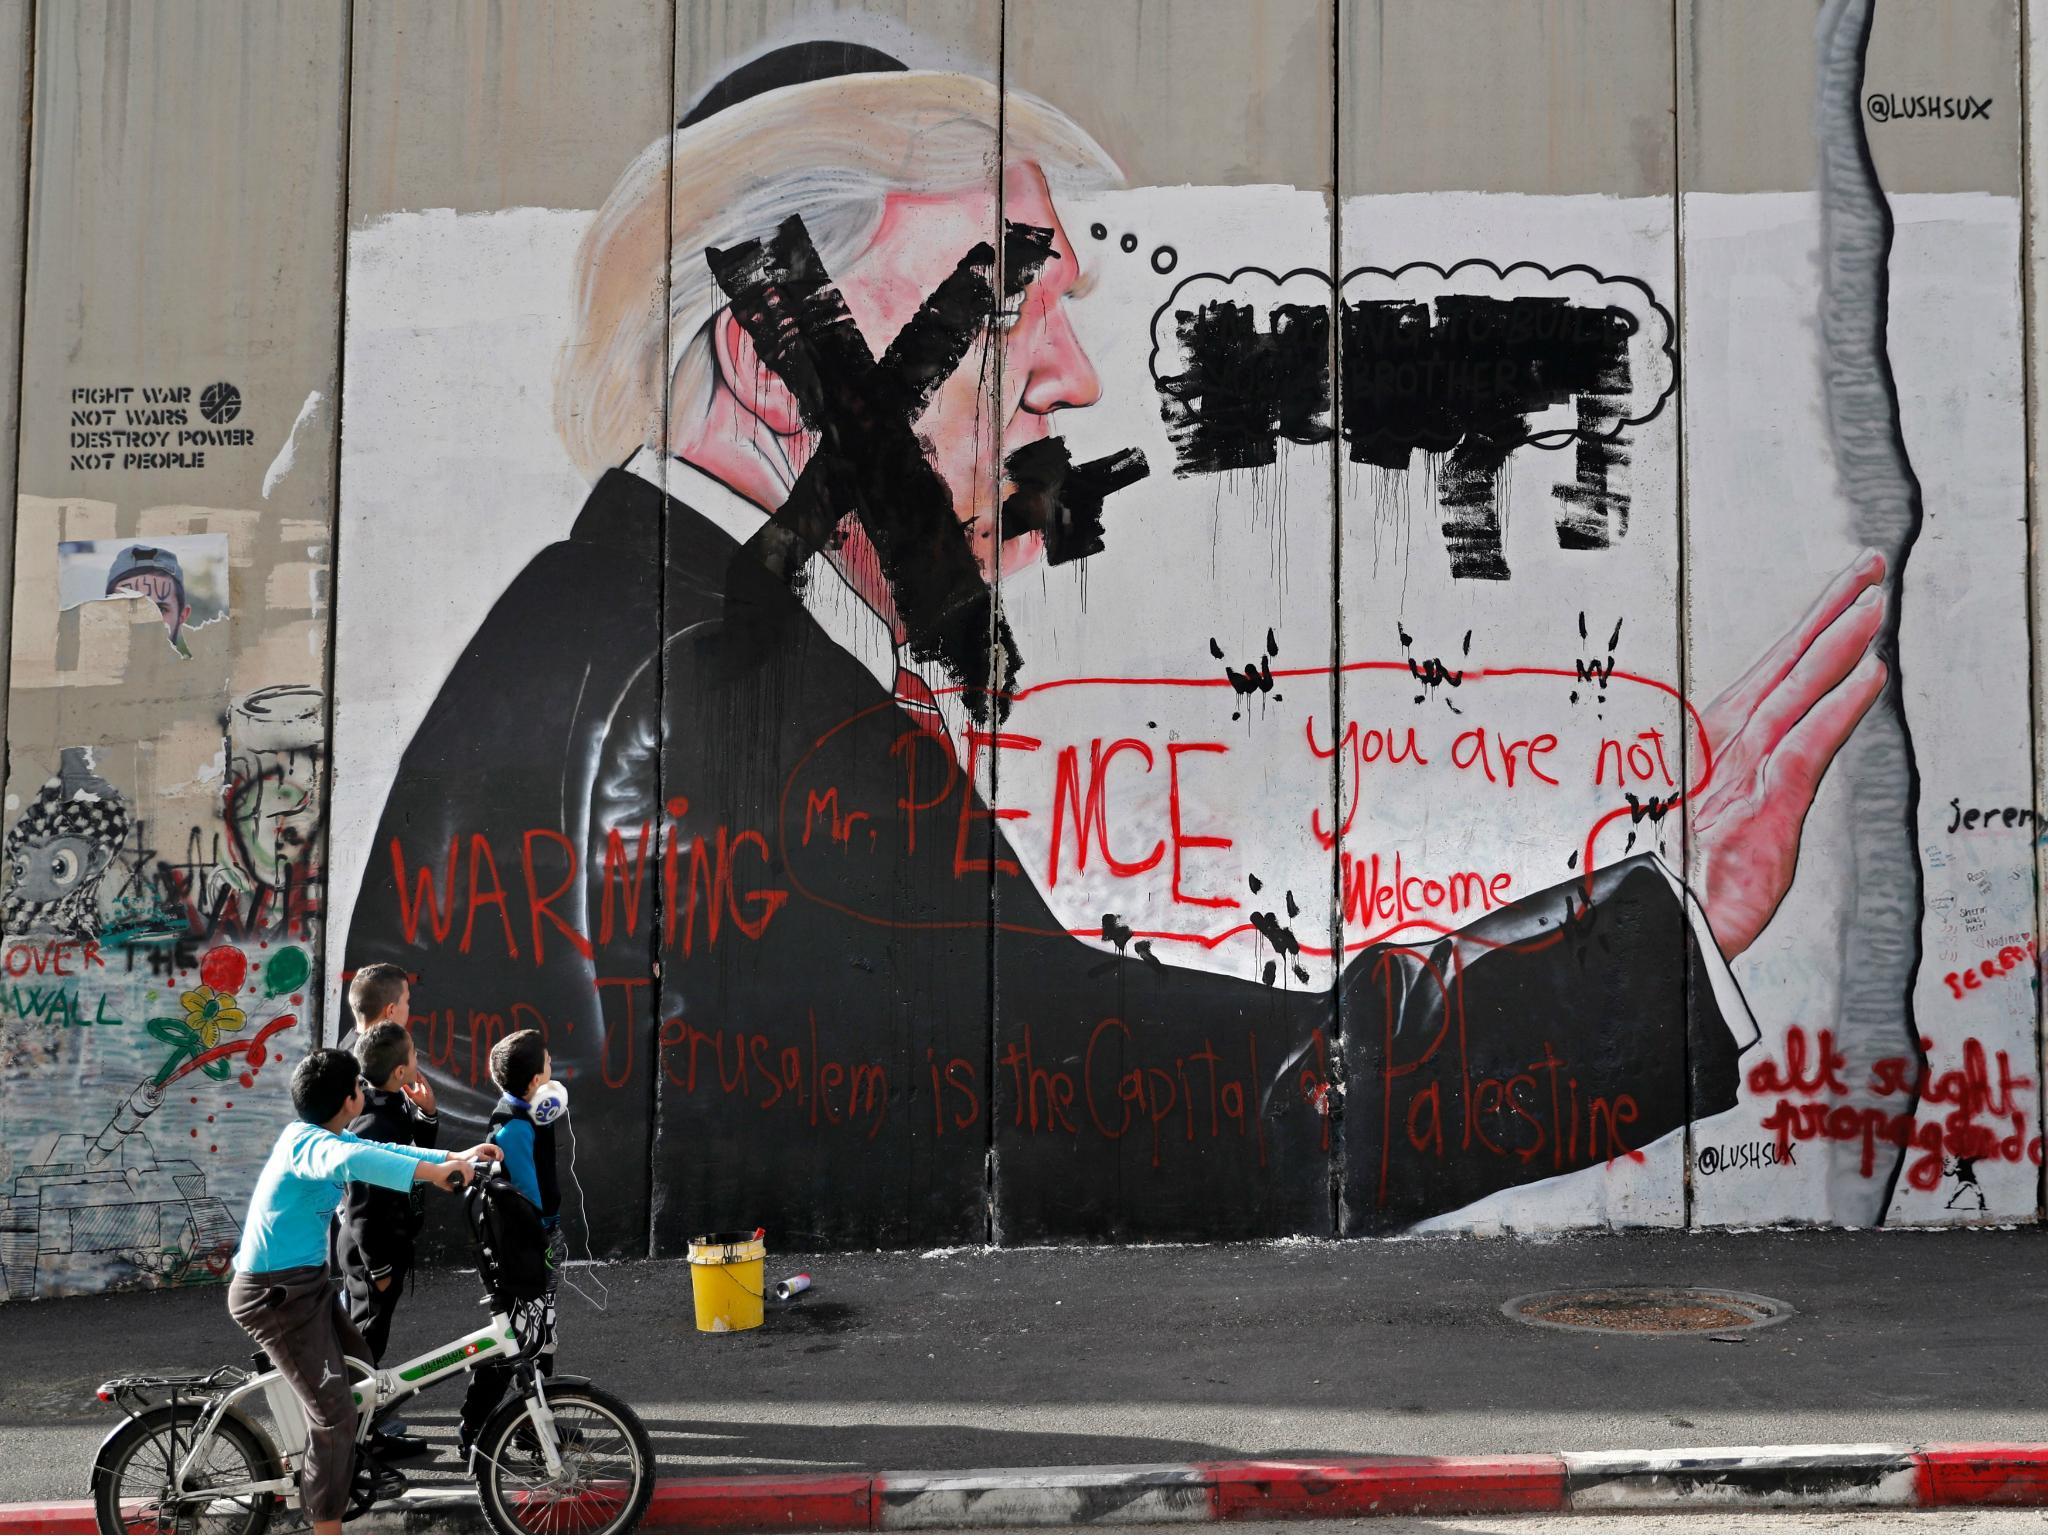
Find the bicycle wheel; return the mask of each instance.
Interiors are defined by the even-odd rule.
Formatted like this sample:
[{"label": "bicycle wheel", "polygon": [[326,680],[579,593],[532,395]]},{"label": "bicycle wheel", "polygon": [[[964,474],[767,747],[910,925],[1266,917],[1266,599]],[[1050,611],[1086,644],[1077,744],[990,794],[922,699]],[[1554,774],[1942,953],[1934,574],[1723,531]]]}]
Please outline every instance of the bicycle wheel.
[{"label": "bicycle wheel", "polygon": [[[268,1531],[279,1499],[268,1493],[195,1501],[170,1498],[174,1469],[190,1454],[203,1404],[181,1403],[149,1409],[123,1426],[107,1443],[94,1467],[93,1486],[97,1529],[101,1532],[259,1533]],[[278,1477],[277,1457],[262,1436],[240,1417],[230,1414],[221,1417],[195,1474],[207,1486],[229,1487]]]},{"label": "bicycle wheel", "polygon": [[528,1399],[516,1396],[499,1407],[477,1438],[473,1466],[485,1518],[494,1531],[509,1533],[610,1533],[630,1530],[644,1513],[653,1492],[654,1458],[651,1440],[634,1411],[620,1399],[594,1386],[567,1383],[545,1389],[560,1445],[561,1473],[548,1474]]}]

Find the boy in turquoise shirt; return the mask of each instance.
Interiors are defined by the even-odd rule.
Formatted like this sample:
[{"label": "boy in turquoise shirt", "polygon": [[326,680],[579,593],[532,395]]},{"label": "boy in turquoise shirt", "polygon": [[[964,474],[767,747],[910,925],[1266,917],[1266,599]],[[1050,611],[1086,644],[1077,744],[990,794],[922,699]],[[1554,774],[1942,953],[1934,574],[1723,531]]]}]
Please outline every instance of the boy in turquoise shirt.
[{"label": "boy in turquoise shirt", "polygon": [[290,1090],[299,1119],[282,1129],[256,1184],[228,1292],[230,1316],[263,1348],[299,1398],[308,1421],[308,1446],[299,1474],[304,1512],[314,1532],[339,1532],[349,1494],[356,1416],[345,1355],[369,1362],[371,1354],[343,1310],[328,1259],[329,1226],[349,1180],[401,1191],[420,1181],[453,1191],[473,1177],[477,1159],[494,1160],[502,1154],[488,1143],[456,1154],[365,1141],[342,1129],[364,1109],[356,1059],[347,1052],[325,1049],[312,1052],[293,1071]]}]

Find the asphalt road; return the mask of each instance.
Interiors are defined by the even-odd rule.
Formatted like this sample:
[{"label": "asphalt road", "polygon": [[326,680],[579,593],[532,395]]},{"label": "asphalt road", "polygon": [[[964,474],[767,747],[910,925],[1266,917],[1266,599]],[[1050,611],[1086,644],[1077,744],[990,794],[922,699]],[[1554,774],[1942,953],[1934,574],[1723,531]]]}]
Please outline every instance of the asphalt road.
[{"label": "asphalt road", "polygon": [[[1651,1233],[1535,1241],[1504,1239],[822,1255],[771,1259],[771,1274],[810,1269],[818,1288],[752,1334],[707,1337],[693,1330],[686,1265],[670,1262],[609,1266],[606,1311],[563,1297],[563,1364],[625,1394],[649,1421],[668,1472],[922,1469],[1157,1462],[1256,1455],[1479,1454],[1501,1451],[1824,1442],[2048,1440],[2048,1374],[2041,1369],[2048,1230],[2019,1231]],[[0,1501],[80,1496],[94,1445],[114,1420],[90,1395],[104,1376],[151,1367],[203,1369],[246,1354],[217,1288],[4,1305],[0,1316]],[[1781,1298],[1798,1314],[1739,1343],[1584,1335],[1520,1326],[1499,1315],[1506,1298],[1542,1288],[1620,1280],[1715,1285]],[[448,1272],[426,1277],[399,1313],[395,1350],[416,1354],[474,1325],[474,1281]],[[407,1416],[431,1435],[451,1437],[456,1394],[445,1388]]]}]

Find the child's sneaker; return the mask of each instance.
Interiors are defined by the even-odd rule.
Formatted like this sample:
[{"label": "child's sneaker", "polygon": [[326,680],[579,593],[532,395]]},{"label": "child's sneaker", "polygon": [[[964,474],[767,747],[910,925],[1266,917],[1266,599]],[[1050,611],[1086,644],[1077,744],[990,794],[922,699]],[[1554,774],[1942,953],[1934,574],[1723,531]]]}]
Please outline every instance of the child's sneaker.
[{"label": "child's sneaker", "polygon": [[372,1453],[385,1462],[394,1462],[418,1459],[432,1454],[432,1445],[424,1438],[405,1433],[399,1427],[383,1426],[372,1430],[366,1441],[367,1447]]}]

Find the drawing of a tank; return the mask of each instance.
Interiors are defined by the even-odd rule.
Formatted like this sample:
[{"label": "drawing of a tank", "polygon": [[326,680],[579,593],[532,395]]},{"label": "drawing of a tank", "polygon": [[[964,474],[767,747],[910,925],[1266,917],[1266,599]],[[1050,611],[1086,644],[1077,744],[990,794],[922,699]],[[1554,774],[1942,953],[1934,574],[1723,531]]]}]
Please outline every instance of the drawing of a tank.
[{"label": "drawing of a tank", "polygon": [[151,1081],[139,1085],[96,1136],[56,1132],[42,1137],[0,1201],[0,1274],[8,1300],[81,1288],[90,1277],[98,1289],[122,1269],[162,1278],[231,1254],[240,1237],[238,1225],[222,1201],[206,1194],[206,1174],[189,1158],[160,1158],[141,1124],[163,1104],[163,1089]]}]

